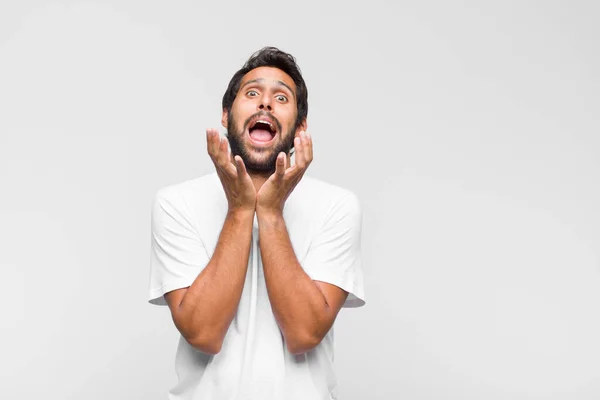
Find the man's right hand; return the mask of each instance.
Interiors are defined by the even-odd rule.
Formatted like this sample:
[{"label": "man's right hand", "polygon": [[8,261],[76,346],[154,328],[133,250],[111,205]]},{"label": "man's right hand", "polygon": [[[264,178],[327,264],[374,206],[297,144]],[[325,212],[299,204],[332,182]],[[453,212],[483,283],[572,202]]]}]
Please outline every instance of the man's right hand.
[{"label": "man's right hand", "polygon": [[233,163],[229,153],[227,138],[220,138],[219,132],[215,129],[207,129],[207,147],[208,153],[214,164],[218,175],[221,181],[228,203],[229,211],[249,211],[254,212],[256,205],[256,191],[252,180],[247,172],[243,161],[239,155],[235,156]]},{"label": "man's right hand", "polygon": [[[164,295],[172,315],[176,327],[189,344],[200,351],[212,355],[219,353],[230,324],[236,314],[245,282],[252,237],[253,218],[256,204],[256,190],[241,158],[237,156],[233,163],[230,157],[227,138],[220,139],[219,131],[213,129],[207,129],[207,148],[222,184],[229,206],[229,212],[223,223],[216,246],[208,262],[190,286],[170,291]],[[198,239],[189,235],[193,241]]]}]

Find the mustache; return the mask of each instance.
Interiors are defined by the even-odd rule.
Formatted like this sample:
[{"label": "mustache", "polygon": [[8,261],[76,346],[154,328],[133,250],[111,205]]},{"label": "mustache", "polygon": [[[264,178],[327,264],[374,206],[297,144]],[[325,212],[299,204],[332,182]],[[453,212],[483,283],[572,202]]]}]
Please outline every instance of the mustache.
[{"label": "mustache", "polygon": [[252,115],[245,121],[244,126],[244,131],[248,126],[251,120],[255,118],[262,117],[267,117],[272,120],[276,124],[278,132],[282,132],[282,128],[280,123],[276,117],[275,117],[270,113],[264,111],[260,111]]}]

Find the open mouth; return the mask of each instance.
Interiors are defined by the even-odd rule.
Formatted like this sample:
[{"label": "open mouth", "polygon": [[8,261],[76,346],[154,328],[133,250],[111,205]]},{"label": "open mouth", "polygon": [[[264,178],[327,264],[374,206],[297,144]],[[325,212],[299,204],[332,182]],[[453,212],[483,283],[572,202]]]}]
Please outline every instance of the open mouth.
[{"label": "open mouth", "polygon": [[277,131],[274,124],[270,121],[266,119],[262,119],[258,118],[253,122],[249,125],[249,135],[252,140],[256,142],[260,142],[265,143],[270,142],[275,136]]}]

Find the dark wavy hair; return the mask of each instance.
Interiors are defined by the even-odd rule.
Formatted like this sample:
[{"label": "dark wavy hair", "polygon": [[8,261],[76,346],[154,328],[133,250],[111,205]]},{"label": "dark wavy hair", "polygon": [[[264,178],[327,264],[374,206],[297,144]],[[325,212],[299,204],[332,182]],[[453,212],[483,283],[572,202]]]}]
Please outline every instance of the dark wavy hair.
[{"label": "dark wavy hair", "polygon": [[295,127],[296,129],[308,115],[308,91],[300,70],[295,59],[292,55],[282,51],[275,47],[264,47],[251,55],[242,68],[235,73],[230,81],[222,99],[222,108],[229,112],[239,89],[241,81],[244,75],[256,68],[263,67],[273,67],[281,70],[291,77],[296,86],[297,116]]}]

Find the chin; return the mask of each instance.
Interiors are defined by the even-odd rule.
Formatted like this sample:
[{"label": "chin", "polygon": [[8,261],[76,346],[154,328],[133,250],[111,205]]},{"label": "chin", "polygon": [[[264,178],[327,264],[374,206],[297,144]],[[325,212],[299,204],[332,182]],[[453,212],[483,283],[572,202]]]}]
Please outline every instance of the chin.
[{"label": "chin", "polygon": [[243,157],[244,162],[247,170],[258,172],[274,172],[276,163],[276,157],[264,157],[256,158],[251,154],[247,157]]},{"label": "chin", "polygon": [[260,142],[251,139],[247,130],[238,136],[231,134],[229,140],[233,155],[240,155],[244,162],[247,170],[255,172],[271,173],[275,171],[276,161],[277,155],[281,152],[289,153],[293,143],[293,136],[290,134],[291,141],[286,135],[282,141],[282,137],[278,131],[270,141]]}]

